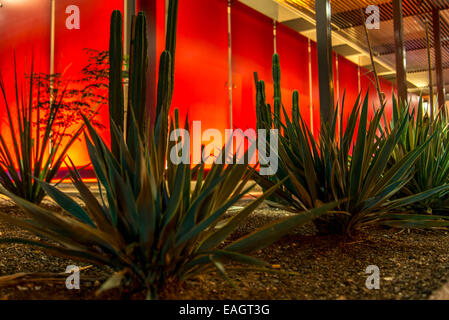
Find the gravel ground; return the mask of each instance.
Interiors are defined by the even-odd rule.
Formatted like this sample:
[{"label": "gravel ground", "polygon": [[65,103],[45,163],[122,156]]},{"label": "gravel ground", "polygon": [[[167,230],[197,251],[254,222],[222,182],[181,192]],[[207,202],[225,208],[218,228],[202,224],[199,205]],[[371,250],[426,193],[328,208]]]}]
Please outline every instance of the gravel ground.
[{"label": "gravel ground", "polygon": [[[264,250],[257,252],[256,256],[263,259],[276,267],[279,273],[266,273],[228,269],[229,275],[236,287],[234,288],[215,272],[190,280],[178,287],[164,293],[161,298],[166,299],[427,299],[449,279],[449,249],[448,232],[443,230],[414,231],[378,228],[370,230],[357,239],[349,240],[334,236],[317,236],[313,224],[308,224]],[[104,279],[106,272],[96,267],[82,272],[81,290],[67,290],[62,282],[34,282],[0,288],[0,299],[95,299],[100,298],[115,299],[120,297],[119,293],[112,293],[107,296],[96,297],[94,292],[100,285],[100,279]],[[67,266],[73,264],[83,266],[72,261],[53,257],[33,248],[17,244],[0,244],[0,277],[21,272],[64,272]],[[268,222],[285,216],[286,212],[261,206],[232,237],[241,236]],[[368,265],[377,265],[380,270],[380,290],[368,290],[364,284],[368,276],[365,272]],[[19,237],[34,238],[30,234],[0,221],[0,238]],[[20,210],[3,202],[0,210],[22,217]]]}]

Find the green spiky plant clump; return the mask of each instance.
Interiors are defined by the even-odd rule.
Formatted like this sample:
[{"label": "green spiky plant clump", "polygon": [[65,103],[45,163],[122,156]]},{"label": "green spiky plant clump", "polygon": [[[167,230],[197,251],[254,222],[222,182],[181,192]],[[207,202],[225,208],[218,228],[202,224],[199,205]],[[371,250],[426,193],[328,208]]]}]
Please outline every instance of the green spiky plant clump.
[{"label": "green spiky plant clump", "polygon": [[[343,127],[343,107],[339,111],[338,105],[334,110],[331,123],[322,125],[319,137],[315,139],[299,112],[298,92],[293,93],[292,113],[290,118],[281,103],[282,116],[278,106],[272,112],[269,104],[265,102],[264,81],[259,81],[256,74],[258,127],[268,129],[276,126],[281,128],[278,153],[279,165],[274,181],[258,175],[257,182],[266,189],[284,179],[288,178],[274,194],[275,203],[271,203],[294,212],[312,208],[331,201],[341,201],[336,210],[314,220],[320,232],[329,233],[339,232],[351,236],[365,227],[375,224],[387,224],[400,227],[447,226],[449,221],[442,217],[433,217],[417,215],[393,214],[396,210],[407,205],[421,201],[446,190],[446,186],[437,186],[409,196],[391,199],[410,182],[416,161],[428,147],[434,136],[428,136],[419,146],[403,154],[393,166],[389,166],[391,157],[408,126],[408,118],[404,117],[388,134],[379,132],[384,106],[374,113],[372,119],[368,120],[368,93],[362,103],[359,96],[351,111],[346,128]],[[273,58],[274,87],[280,87],[280,70],[279,57],[276,53]],[[341,125],[340,135],[336,135],[337,115],[340,111]],[[280,102],[279,90],[275,90],[275,105]]]},{"label": "green spiky plant clump", "polygon": [[40,95],[41,91],[40,83],[36,84],[32,64],[29,78],[21,84],[17,74],[16,60],[14,56],[14,74],[15,99],[14,104],[10,103],[4,79],[0,76],[0,84],[1,96],[0,108],[6,110],[7,120],[7,129],[0,134],[0,185],[11,193],[39,205],[46,194],[34,177],[49,183],[56,178],[59,170],[69,149],[83,131],[80,127],[70,137],[66,138],[67,126],[56,125],[64,102],[66,90],[54,90],[60,94],[55,94],[48,106],[44,106],[44,102]]},{"label": "green spiky plant clump", "polygon": [[[447,118],[441,111],[436,115],[435,119],[431,119],[424,110],[422,97],[421,96],[417,105],[412,105],[411,102],[405,104],[399,103],[394,98],[393,103],[393,111],[391,121],[387,122],[382,130],[388,133],[406,117],[408,124],[401,137],[398,144],[393,152],[390,166],[398,162],[408,153],[418,148],[432,136],[433,136],[428,146],[419,157],[414,166],[414,170],[410,179],[397,195],[400,196],[408,196],[426,191],[438,187],[447,186],[449,182],[449,130]],[[448,200],[449,187],[441,189],[441,191],[422,201],[411,204],[403,209],[412,212],[416,212],[441,215],[449,215],[449,198]]]},{"label": "green spiky plant clump", "polygon": [[[110,100],[119,112],[111,112],[111,128],[113,141],[116,145],[114,151],[110,150],[87,120],[86,141],[91,161],[98,179],[101,192],[99,199],[95,197],[81,179],[75,167],[71,168],[71,178],[85,206],[82,206],[50,184],[40,181],[41,185],[60,207],[64,210],[63,214],[38,207],[10,193],[5,191],[32,219],[23,220],[8,216],[0,212],[0,217],[51,240],[32,241],[23,239],[2,239],[1,242],[17,241],[37,246],[51,253],[77,260],[111,267],[115,272],[101,287],[100,291],[120,287],[135,291],[145,290],[148,298],[156,298],[164,288],[215,268],[227,278],[224,262],[231,260],[269,271],[267,264],[246,254],[272,243],[301,224],[309,221],[335,206],[331,204],[280,220],[241,238],[231,241],[227,238],[241,223],[277,186],[273,186],[265,195],[251,202],[233,216],[225,216],[226,211],[252,189],[247,184],[253,171],[243,164],[214,164],[206,176],[203,163],[192,169],[189,164],[175,164],[167,158],[168,150],[183,142],[179,138],[167,140],[169,125],[168,115],[173,88],[173,60],[177,1],[170,0],[167,43],[169,49],[162,54],[159,77],[157,106],[158,116],[154,126],[144,134],[140,121],[136,120],[137,106],[145,107],[144,101],[132,106],[127,130],[122,130],[113,118],[121,119],[120,102],[112,99],[122,99],[120,93]],[[144,37],[146,28],[144,16],[140,13],[135,24],[137,28],[133,34]],[[141,67],[131,66],[131,73],[142,73],[129,76],[133,79],[145,79],[145,66],[139,63]],[[179,128],[176,112],[175,119],[170,122],[170,129]],[[113,12],[112,24],[121,20],[119,12]],[[111,38],[118,35],[120,28],[112,28]],[[110,90],[122,90],[121,85],[111,84]],[[138,60],[134,55],[131,59],[131,65]],[[134,96],[144,96],[135,89]],[[138,88],[144,89],[142,83],[138,80]],[[116,75],[115,80],[121,82],[121,78]],[[187,119],[184,128],[188,130]],[[198,177],[194,183],[192,176]],[[113,47],[121,50],[119,45]]]}]

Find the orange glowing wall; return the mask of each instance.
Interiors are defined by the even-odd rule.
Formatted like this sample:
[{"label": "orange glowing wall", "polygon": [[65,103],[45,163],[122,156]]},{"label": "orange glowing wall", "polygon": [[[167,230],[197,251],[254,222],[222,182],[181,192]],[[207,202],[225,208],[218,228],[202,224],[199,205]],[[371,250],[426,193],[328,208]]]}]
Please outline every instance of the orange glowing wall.
[{"label": "orange glowing wall", "polygon": [[[3,80],[9,105],[15,111],[14,56],[16,57],[17,67],[17,74],[19,83],[24,83],[24,73],[29,74],[31,70],[31,63],[34,59],[34,72],[46,72],[49,68],[50,30],[50,10],[49,1],[45,0],[37,0],[35,1],[1,1],[4,5],[0,12],[0,35],[1,39],[0,46],[0,73]],[[0,131],[9,143],[11,141],[6,116],[6,110],[2,95],[0,95]]]},{"label": "orange glowing wall", "polygon": [[306,123],[310,126],[311,112],[310,105],[309,82],[309,64],[308,39],[289,28],[279,23],[276,29],[277,39],[276,43],[277,51],[280,57],[281,71],[282,99],[289,117],[291,113],[293,91],[297,90],[299,94],[299,102],[300,112]]},{"label": "orange glowing wall", "polygon": [[[110,17],[113,10],[117,9],[123,11],[123,0],[117,0],[99,1],[85,0],[57,0],[56,5],[55,65],[55,72],[62,73],[66,79],[76,79],[80,77],[82,68],[86,66],[88,62],[88,56],[85,49],[108,50],[109,44],[109,33]],[[84,139],[80,139],[71,148],[69,155],[76,164],[82,166],[89,164],[90,162]],[[65,12],[70,5],[75,5],[79,8],[80,16],[80,29],[68,29],[66,25],[66,21],[70,14]],[[97,119],[107,128],[101,131],[101,135],[104,140],[109,143],[109,130],[108,105],[102,105]],[[77,84],[71,84],[72,88]]]},{"label": "orange glowing wall", "polygon": [[[172,108],[179,108],[181,120],[188,114],[190,121],[202,120],[202,129],[217,128],[222,132],[230,126],[231,111],[229,106],[228,73],[228,29],[226,0],[180,0],[179,5],[178,36],[176,56],[175,89]],[[255,128],[256,123],[255,106],[255,91],[253,73],[257,71],[260,79],[266,80],[267,100],[272,103],[273,94],[272,81],[272,56],[274,52],[273,21],[235,0],[232,5],[232,75],[233,97],[232,116],[233,128]],[[55,61],[56,72],[63,72],[67,78],[76,78],[88,61],[84,48],[107,50],[109,37],[110,14],[115,9],[123,10],[123,0],[56,0],[56,28]],[[0,31],[2,38],[0,45],[0,69],[7,82],[7,88],[12,89],[12,54],[14,48],[18,59],[18,71],[22,74],[25,63],[34,51],[36,71],[49,72],[50,34],[50,0],[33,0],[13,1],[3,0],[4,6],[0,11]],[[314,133],[318,133],[320,124],[317,57],[316,43],[311,40],[311,83],[309,83],[309,63],[308,40],[282,24],[278,24],[276,47],[280,57],[282,72],[282,89],[283,101],[288,112],[291,108],[292,90],[297,89],[300,95],[300,113],[309,125],[313,121]],[[346,89],[345,109],[348,113],[355,101],[359,90],[358,67],[342,57],[338,57],[338,73],[335,64],[337,57],[334,53],[334,86],[340,90],[334,97],[341,100]],[[158,58],[164,47],[165,11],[165,0],[156,0],[156,22],[152,25],[156,33],[156,40],[152,44],[156,46],[156,56],[150,59],[150,73],[157,72]],[[369,89],[370,109],[378,103],[372,73],[361,67],[360,88],[363,94]],[[80,166],[90,163],[83,139],[75,144],[68,155]],[[66,18],[71,15],[65,11],[69,5],[77,5],[80,10],[80,29],[66,29]],[[106,128],[102,132],[103,139],[109,140],[108,106],[102,106],[99,118]],[[391,114],[391,93],[394,88],[389,81],[381,79],[381,86],[387,97],[387,114]],[[145,0],[137,0],[137,9],[148,10],[149,3]],[[0,117],[4,119],[4,107],[0,107]],[[0,130],[4,131],[4,120]]]},{"label": "orange glowing wall", "polygon": [[259,79],[264,80],[266,85],[266,94],[268,102],[272,103],[273,89],[271,62],[274,51],[273,33],[272,20],[240,3],[236,2],[232,7],[231,23],[232,27],[233,89],[233,123],[234,127],[244,129],[256,127],[255,101],[256,92],[253,72],[257,72]]},{"label": "orange glowing wall", "polygon": [[[174,95],[171,109],[178,108],[180,115],[180,119],[185,119],[188,113],[189,121],[200,120],[203,131],[209,128],[216,128],[222,132],[229,127],[229,102],[227,86],[228,72],[227,63],[228,59],[227,48],[227,12],[226,1],[218,0],[185,0],[179,2],[178,31],[177,40]],[[210,141],[203,141],[205,145]]]},{"label": "orange glowing wall", "polygon": [[351,111],[355,103],[356,103],[359,91],[358,86],[358,67],[354,64],[348,60],[341,56],[338,56],[338,78],[339,96],[340,104],[339,102],[340,109],[342,106],[344,96],[343,113],[343,131],[346,127],[347,121],[349,117]]}]

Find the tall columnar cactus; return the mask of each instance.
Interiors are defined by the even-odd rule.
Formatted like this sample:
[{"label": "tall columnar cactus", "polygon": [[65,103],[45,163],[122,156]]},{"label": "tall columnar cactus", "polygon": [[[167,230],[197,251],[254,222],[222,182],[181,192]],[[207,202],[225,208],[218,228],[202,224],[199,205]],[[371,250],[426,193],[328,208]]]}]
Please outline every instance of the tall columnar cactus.
[{"label": "tall columnar cactus", "polygon": [[127,123],[126,129],[127,131],[126,137],[128,146],[132,152],[136,146],[137,140],[135,135],[139,134],[143,138],[147,135],[148,123],[148,117],[146,107],[147,74],[148,68],[148,54],[147,25],[145,16],[141,11],[136,17],[133,17],[130,51],[129,84]]},{"label": "tall columnar cactus", "polygon": [[274,93],[274,105],[273,103],[274,109],[274,125],[276,129],[280,129],[281,127],[281,120],[280,120],[282,104],[281,97],[281,75],[279,55],[274,53],[273,57],[272,66],[273,77]]},{"label": "tall columnar cactus", "polygon": [[[167,24],[166,47],[160,58],[159,75],[157,87],[157,101],[155,107],[153,102],[148,103],[149,108],[156,107],[156,119],[154,128],[149,128],[150,121],[147,106],[146,92],[147,88],[148,54],[147,25],[145,16],[142,12],[133,17],[132,24],[130,55],[128,107],[126,122],[126,140],[131,152],[135,147],[137,133],[145,141],[150,136],[154,136],[157,147],[163,151],[167,150],[168,126],[168,120],[174,87],[174,71],[177,24],[178,0],[169,0],[169,11]],[[124,129],[124,105],[122,75],[123,55],[122,32],[123,23],[120,11],[114,11],[111,20],[110,51],[109,96],[111,127],[113,122],[122,133]],[[118,157],[117,139],[111,134],[111,147],[114,154]],[[161,157],[165,156],[165,152],[161,152]]]},{"label": "tall columnar cactus", "polygon": [[271,110],[271,106],[266,103],[265,82],[262,80],[259,81],[257,72],[254,73],[256,92],[256,108],[257,128],[262,129],[271,128],[272,126]]},{"label": "tall columnar cactus", "polygon": [[[257,129],[281,129],[281,110],[283,109],[281,91],[281,77],[280,60],[278,54],[274,54],[272,62],[273,62],[272,68],[273,76],[274,96],[273,111],[271,110],[271,106],[266,102],[265,83],[263,80],[259,80],[257,72],[254,73],[256,92],[256,107]],[[292,119],[299,119],[300,115],[299,106],[299,92],[294,89],[292,97]]]},{"label": "tall columnar cactus", "polygon": [[[273,54],[272,67],[274,90],[274,94],[273,111],[269,103],[266,102],[265,83],[263,80],[259,80],[257,72],[254,73],[256,92],[256,107],[257,129],[275,129],[282,130],[281,120],[281,116],[283,108],[281,93],[281,77],[280,60],[278,54]],[[300,116],[299,105],[299,92],[295,90],[292,96],[292,109],[291,113],[292,119],[296,119],[299,123]],[[278,171],[278,177],[272,176],[263,179],[267,179],[274,183],[279,182],[279,177],[280,173]],[[266,141],[266,150],[272,152],[270,148],[270,136],[267,134]],[[271,195],[268,199],[275,201],[282,201],[275,196],[277,195]],[[264,191],[268,189],[264,186],[262,186]],[[283,172],[286,176],[287,172]]]},{"label": "tall columnar cactus", "polygon": [[[158,102],[157,115],[159,115],[161,110],[160,109],[163,105],[163,101],[168,102],[168,108],[171,102],[173,96],[174,86],[175,59],[176,41],[177,27],[178,5],[178,0],[173,0],[169,2],[168,15],[167,28],[166,39],[166,43],[165,50],[161,56],[161,64],[160,71],[166,71],[166,73],[159,73],[159,80],[167,84],[166,88],[162,87],[165,91],[158,91]],[[162,101],[159,103],[159,96]],[[170,59],[167,59],[169,55]],[[164,95],[166,96],[164,99]],[[165,107],[167,108],[167,104]]]},{"label": "tall columnar cactus", "polygon": [[168,145],[169,116],[170,108],[173,96],[174,86],[175,56],[176,42],[177,26],[178,4],[178,0],[170,0],[169,4],[167,26],[165,51],[161,55],[160,59],[158,84],[157,88],[156,119],[154,133],[154,137],[159,152],[161,164],[165,162],[165,156]]},{"label": "tall columnar cactus", "polygon": [[293,91],[292,102],[292,120],[294,121],[298,121],[298,123],[300,118],[299,103],[299,92],[296,90]]},{"label": "tall columnar cactus", "polygon": [[[111,126],[112,127],[114,123],[122,133],[124,122],[124,98],[122,78],[123,54],[122,34],[123,22],[121,12],[117,10],[112,13],[111,20],[110,34],[109,53],[109,61],[110,65],[109,72],[109,110]],[[118,158],[119,148],[117,137],[114,137],[111,132],[111,149],[113,154]]]}]

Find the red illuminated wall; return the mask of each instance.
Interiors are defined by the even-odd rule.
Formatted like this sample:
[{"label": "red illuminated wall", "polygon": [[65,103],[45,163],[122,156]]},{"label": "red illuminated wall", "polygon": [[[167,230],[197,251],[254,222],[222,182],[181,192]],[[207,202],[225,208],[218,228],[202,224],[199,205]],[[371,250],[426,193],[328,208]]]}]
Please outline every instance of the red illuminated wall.
[{"label": "red illuminated wall", "polygon": [[311,55],[312,77],[312,101],[313,123],[313,132],[315,135],[318,134],[320,126],[320,109],[319,90],[318,67],[317,46],[315,42],[311,41]]},{"label": "red illuminated wall", "polygon": [[253,73],[257,71],[259,79],[264,80],[266,84],[266,90],[267,100],[271,103],[273,95],[272,68],[272,57],[274,52],[273,29],[272,20],[240,3],[236,3],[232,8],[232,26],[233,80],[234,84],[233,95],[233,121],[234,127],[243,129],[256,127],[255,101],[256,92]]},{"label": "red illuminated wall", "polygon": [[340,109],[344,96],[343,115],[343,131],[346,126],[350,113],[357,100],[358,94],[358,66],[341,56],[338,56],[338,77],[339,85]]},{"label": "red illuminated wall", "polygon": [[[82,68],[86,66],[88,62],[88,56],[85,49],[108,50],[109,42],[110,17],[113,10],[123,10],[123,0],[117,0],[99,1],[85,0],[58,0],[56,3],[56,30],[55,53],[55,71],[58,73],[63,73],[65,79],[76,79],[80,77]],[[86,165],[90,162],[84,140],[82,139],[74,144],[71,149],[69,155],[77,165]],[[71,5],[75,5],[79,7],[80,13],[80,29],[68,29],[66,26],[66,19],[70,16],[66,12],[66,8]],[[104,105],[100,108],[100,113],[97,119],[107,128],[102,131],[102,138],[109,142],[109,129],[108,106]],[[76,84],[72,84],[71,87],[76,87]]]},{"label": "red illuminated wall", "polygon": [[[181,0],[179,4],[178,37],[176,55],[175,90],[172,109],[178,108],[182,119],[188,114],[190,120],[202,120],[202,129],[215,128],[223,131],[230,126],[228,79],[228,45],[227,0]],[[273,93],[272,82],[272,56],[274,52],[273,21],[235,0],[232,6],[232,31],[233,127],[242,129],[254,128],[256,124],[255,105],[255,91],[253,73],[257,71],[260,78],[266,81],[267,99],[272,104]],[[110,15],[114,9],[123,10],[123,0],[94,1],[90,0],[57,0],[56,5],[56,35],[55,62],[56,72],[63,72],[66,78],[77,78],[88,61],[84,48],[108,50]],[[19,74],[23,73],[25,60],[29,61],[32,51],[35,57],[36,71],[49,72],[50,10],[48,0],[34,0],[21,5],[19,1],[4,1],[6,5],[0,11],[0,28],[2,35],[0,46],[0,70],[8,82],[6,87],[11,87],[12,71],[12,53],[15,48],[19,64]],[[280,56],[283,103],[289,113],[291,107],[292,90],[297,89],[300,94],[300,111],[308,124],[312,113],[314,132],[318,133],[320,124],[317,57],[316,44],[311,40],[312,81],[309,85],[309,56],[307,39],[282,24],[277,24],[277,51]],[[334,63],[334,86],[340,90],[334,97],[341,100],[346,89],[345,109],[348,114],[358,95],[358,67],[339,55],[338,74]],[[159,56],[164,48],[165,10],[165,0],[156,0],[156,22],[149,24],[149,30],[156,29],[156,39],[150,39],[150,45],[156,46],[155,54],[150,57],[150,75],[156,74]],[[361,67],[361,89],[364,95],[370,89],[370,115],[373,104],[378,105],[372,73]],[[65,25],[68,15],[66,9],[68,5],[77,5],[80,9],[80,29],[68,30]],[[89,161],[83,140],[74,145],[69,154],[77,165],[86,165]],[[391,114],[391,95],[393,87],[389,81],[381,79],[381,87],[387,98],[387,114]],[[99,118],[106,128],[102,136],[108,141],[108,107],[103,105]],[[152,10],[147,0],[137,0],[137,8],[148,12]],[[3,120],[4,108],[0,108],[0,114]],[[308,96],[311,84],[312,97]]]},{"label": "red illuminated wall", "polygon": [[277,27],[277,52],[280,56],[281,70],[281,80],[283,101],[286,109],[289,114],[291,113],[292,99],[293,90],[299,91],[299,101],[300,111],[306,123],[310,125],[310,115],[311,111],[310,107],[309,84],[309,64],[308,39],[280,23]]},{"label": "red illuminated wall", "polygon": [[45,0],[27,1],[1,1],[5,4],[0,10],[0,32],[1,36],[0,49],[0,68],[7,86],[13,81],[9,80],[14,70],[13,62],[14,52],[17,59],[17,70],[19,75],[24,73],[26,64],[27,66],[26,71],[30,71],[30,66],[31,58],[34,57],[34,69],[36,72],[49,70],[50,30],[50,8],[49,1]]},{"label": "red illuminated wall", "polygon": [[[256,126],[254,72],[258,73],[259,79],[265,80],[268,103],[272,104],[273,93],[272,70],[272,58],[274,51],[273,24],[272,20],[240,3],[235,3],[232,7],[232,62],[234,87],[233,92],[233,119],[234,127],[245,129]],[[310,111],[308,55],[308,44],[307,39],[296,32],[281,24],[277,24],[277,53],[280,54],[282,95],[285,109],[290,114],[292,102],[292,94],[294,89],[298,90],[300,98],[300,110],[306,122],[310,123]]]},{"label": "red illuminated wall", "polygon": [[[190,0],[179,2],[178,32],[177,41],[175,75],[175,85],[172,109],[179,108],[181,120],[188,114],[190,120],[201,120],[202,129],[215,128],[223,132],[229,127],[229,107],[227,84],[228,74],[227,61],[227,16],[226,1],[216,0]],[[202,142],[208,145],[208,140]]]}]

